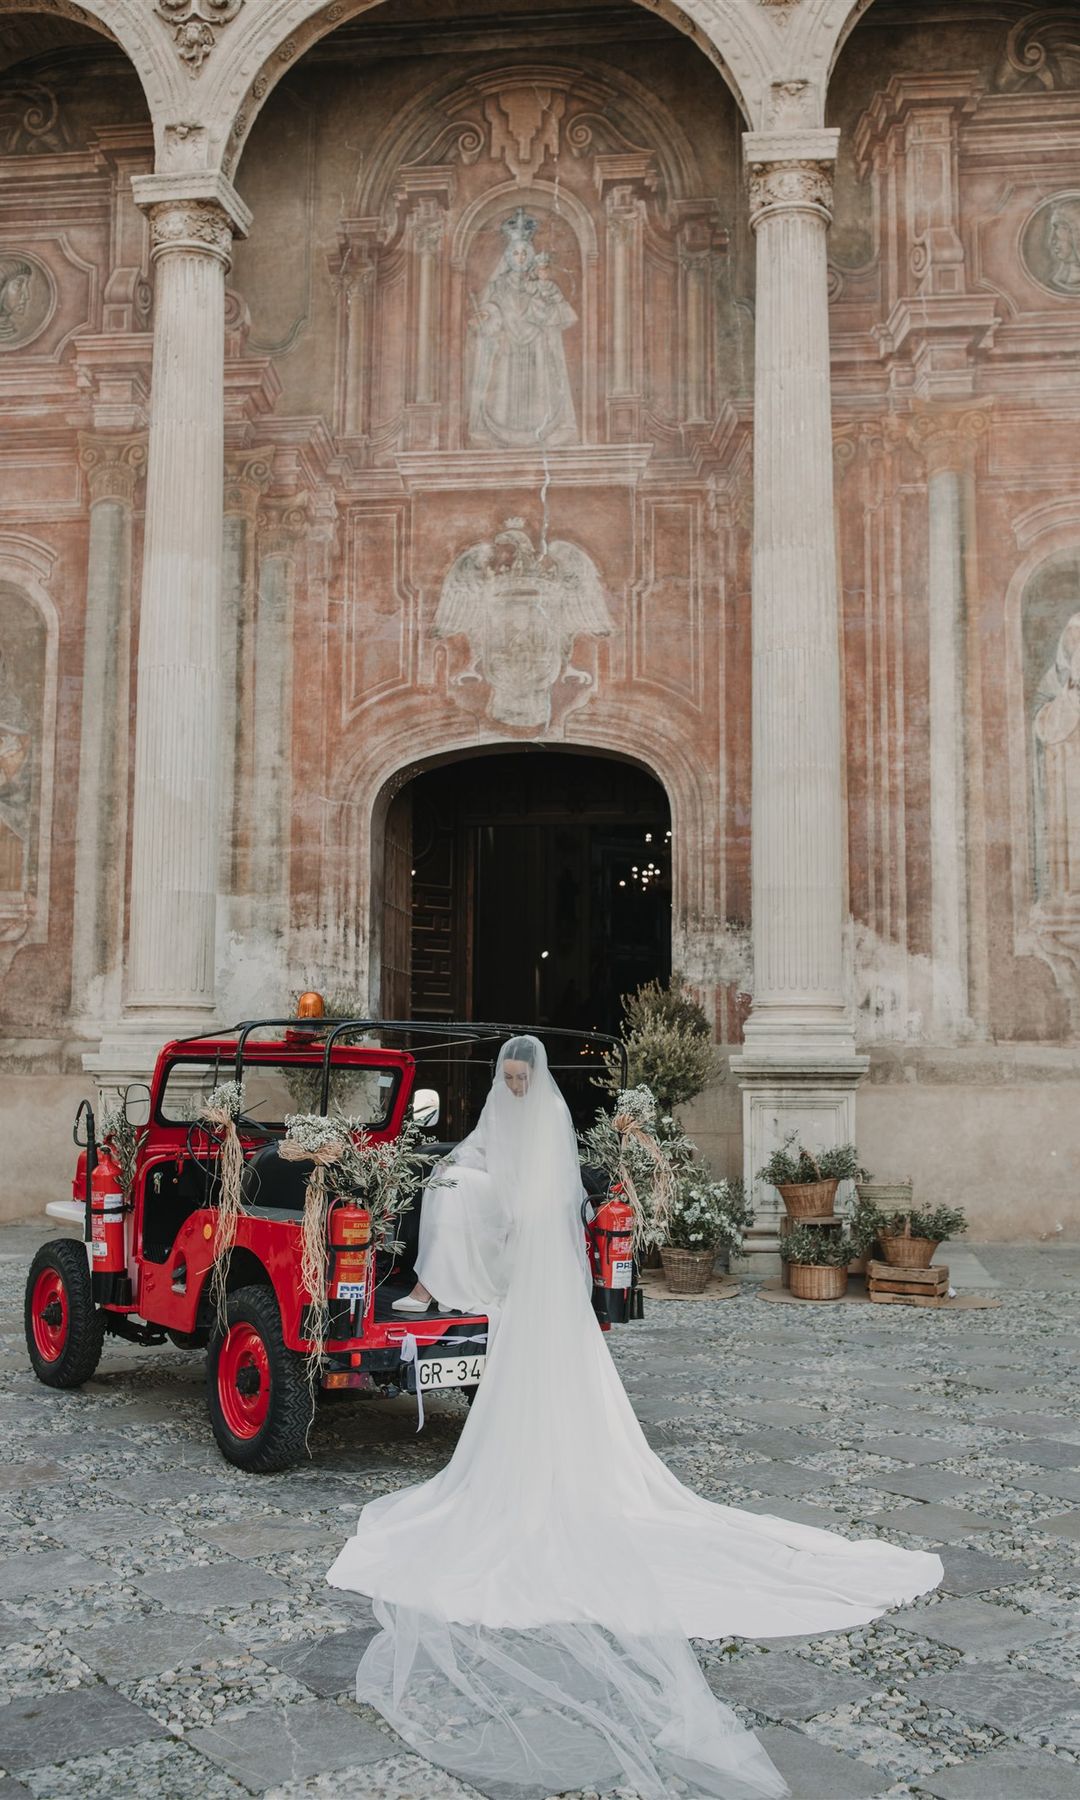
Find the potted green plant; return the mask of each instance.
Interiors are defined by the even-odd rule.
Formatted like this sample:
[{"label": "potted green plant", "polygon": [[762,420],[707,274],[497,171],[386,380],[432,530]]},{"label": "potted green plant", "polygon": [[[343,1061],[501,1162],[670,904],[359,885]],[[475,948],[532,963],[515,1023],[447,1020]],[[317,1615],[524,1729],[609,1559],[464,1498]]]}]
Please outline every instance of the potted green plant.
[{"label": "potted green plant", "polygon": [[967,1230],[966,1216],[961,1209],[941,1205],[931,1209],[909,1209],[887,1215],[882,1219],[876,1234],[885,1261],[891,1265],[924,1268],[930,1267],[941,1241],[960,1235]]},{"label": "potted green plant", "polygon": [[758,1172],[758,1177],[777,1188],[790,1218],[820,1220],[833,1216],[837,1188],[842,1180],[868,1179],[868,1173],[859,1165],[854,1145],[847,1144],[814,1153],[799,1142],[797,1132],[792,1132]]},{"label": "potted green plant", "polygon": [[667,1285],[673,1293],[700,1293],[705,1290],[721,1248],[739,1254],[743,1233],[752,1219],[740,1184],[714,1180],[703,1163],[695,1161],[681,1166],[676,1177],[675,1192],[666,1220],[660,1250]]},{"label": "potted green plant", "polygon": [[[695,1099],[719,1073],[719,1063],[706,1013],[690,992],[679,972],[674,972],[666,986],[655,980],[641,986],[632,994],[622,996],[624,1039],[628,1065],[627,1088],[648,1087],[662,1114],[670,1115],[676,1107]],[[605,1056],[606,1074],[596,1083],[616,1092],[622,1087],[620,1059],[613,1053]]]},{"label": "potted green plant", "polygon": [[780,1253],[788,1269],[790,1291],[794,1297],[819,1301],[840,1299],[846,1293],[848,1278],[848,1266],[856,1249],[851,1237],[845,1232],[822,1231],[803,1224],[797,1225],[781,1240]]},{"label": "potted green plant", "polygon": [[865,1196],[873,1191],[875,1184],[859,1182],[856,1187],[856,1198],[847,1221],[847,1230],[854,1246],[854,1253],[849,1269],[849,1274],[866,1275],[868,1261],[872,1255],[885,1216],[877,1205]]}]

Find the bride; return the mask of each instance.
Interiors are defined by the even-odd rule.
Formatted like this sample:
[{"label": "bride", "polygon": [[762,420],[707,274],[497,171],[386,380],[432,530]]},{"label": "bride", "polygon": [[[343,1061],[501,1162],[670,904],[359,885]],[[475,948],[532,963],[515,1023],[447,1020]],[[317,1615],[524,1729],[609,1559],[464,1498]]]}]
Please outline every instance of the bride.
[{"label": "bride", "polygon": [[[677,1794],[745,1800],[784,1796],[788,1789],[761,1746],[708,1687],[687,1639],[813,1634],[856,1627],[936,1586],[944,1572],[937,1556],[861,1541],[704,1501],[679,1483],[645,1441],[592,1311],[580,1213],[581,1185],[573,1126],[538,1040],[524,1036],[504,1046],[481,1121],[488,1170],[507,1215],[501,1299],[491,1310],[487,1367],[452,1460],[434,1479],[372,1501],[328,1574],[330,1584],[371,1596],[379,1627],[358,1668],[357,1697],[376,1707],[415,1750],[467,1780],[540,1785],[546,1793],[623,1785],[652,1800]],[[527,1079],[508,1086],[506,1062],[525,1062]]]}]

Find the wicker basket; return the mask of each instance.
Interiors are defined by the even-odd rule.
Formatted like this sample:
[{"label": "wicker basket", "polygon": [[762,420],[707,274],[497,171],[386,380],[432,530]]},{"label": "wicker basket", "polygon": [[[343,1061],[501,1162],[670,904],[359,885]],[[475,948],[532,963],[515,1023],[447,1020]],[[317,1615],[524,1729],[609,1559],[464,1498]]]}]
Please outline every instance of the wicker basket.
[{"label": "wicker basket", "polygon": [[927,1268],[931,1266],[940,1241],[912,1236],[909,1230],[903,1234],[891,1235],[880,1234],[878,1240],[885,1263],[898,1267]]},{"label": "wicker basket", "polygon": [[840,1266],[807,1265],[789,1262],[787,1266],[790,1279],[790,1290],[793,1296],[802,1299],[821,1301],[835,1300],[843,1297],[847,1290],[848,1272],[846,1267]]},{"label": "wicker basket", "polygon": [[715,1251],[689,1251],[668,1246],[662,1246],[660,1251],[667,1285],[671,1292],[686,1294],[704,1292],[712,1273],[715,1260]]},{"label": "wicker basket", "polygon": [[828,1179],[809,1183],[783,1184],[777,1187],[789,1217],[796,1219],[825,1219],[833,1217],[835,1198],[839,1184],[837,1179]]},{"label": "wicker basket", "polygon": [[913,1180],[897,1183],[857,1182],[856,1187],[859,1199],[862,1203],[875,1207],[886,1215],[910,1210],[913,1198]]}]

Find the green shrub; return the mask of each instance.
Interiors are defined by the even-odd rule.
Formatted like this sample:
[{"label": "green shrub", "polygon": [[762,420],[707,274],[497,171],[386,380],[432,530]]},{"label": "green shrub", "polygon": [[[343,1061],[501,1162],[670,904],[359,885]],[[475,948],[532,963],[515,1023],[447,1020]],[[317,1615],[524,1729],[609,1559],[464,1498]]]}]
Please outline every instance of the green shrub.
[{"label": "green shrub", "polygon": [[812,1183],[822,1180],[870,1180],[869,1174],[858,1162],[854,1145],[847,1144],[813,1153],[798,1141],[798,1132],[792,1132],[758,1172],[758,1178],[775,1186]]},{"label": "green shrub", "polygon": [[823,1231],[802,1225],[794,1227],[781,1241],[780,1254],[784,1261],[804,1266],[829,1267],[846,1267],[858,1252],[850,1235]]},{"label": "green shrub", "polygon": [[[647,1086],[655,1096],[662,1112],[667,1113],[699,1095],[719,1073],[719,1060],[711,1042],[710,1026],[703,1009],[692,997],[679,974],[675,973],[666,987],[654,981],[623,997],[624,1041],[628,1062],[628,1087]],[[623,1086],[618,1056],[610,1053],[604,1057],[606,1073],[599,1083],[615,1093]]]},{"label": "green shrub", "polygon": [[966,1216],[961,1209],[941,1205],[931,1209],[912,1209],[891,1214],[880,1219],[878,1230],[891,1235],[905,1235],[906,1221],[910,1220],[910,1236],[939,1242],[962,1235],[969,1228]]}]

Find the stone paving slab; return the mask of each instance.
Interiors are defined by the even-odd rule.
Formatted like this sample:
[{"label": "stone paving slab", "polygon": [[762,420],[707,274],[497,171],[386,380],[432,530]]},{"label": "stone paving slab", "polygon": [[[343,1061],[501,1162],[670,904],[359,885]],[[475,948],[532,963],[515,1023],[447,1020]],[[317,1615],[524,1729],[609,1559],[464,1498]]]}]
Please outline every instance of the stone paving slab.
[{"label": "stone paving slab", "polygon": [[10,1558],[0,1562],[0,1600],[10,1600],[30,1596],[36,1597],[61,1590],[77,1590],[117,1582],[119,1577],[103,1564],[76,1552],[57,1550]]},{"label": "stone paving slab", "polygon": [[1080,1793],[1080,1769],[1048,1754],[1032,1751],[1004,1750],[991,1753],[919,1778],[918,1791],[939,1800],[1076,1800]]},{"label": "stone paving slab", "polygon": [[920,1678],[911,1685],[911,1694],[967,1718],[983,1721],[1006,1733],[1037,1732],[1057,1742],[1062,1731],[1080,1724],[1080,1688],[1066,1680],[983,1664],[961,1665],[946,1673]]},{"label": "stone paving slab", "polygon": [[1020,1435],[1037,1439],[1051,1437],[1060,1432],[1080,1432],[1080,1417],[1071,1414],[1057,1415],[1048,1415],[1037,1413],[1005,1412],[991,1415],[987,1422],[992,1427]]},{"label": "stone paving slab", "polygon": [[912,1473],[901,1471],[885,1474],[875,1473],[871,1478],[874,1485],[886,1493],[899,1495],[927,1503],[946,1502],[967,1495],[987,1492],[988,1478],[974,1477],[948,1470],[930,1467],[917,1469]]},{"label": "stone paving slab", "polygon": [[55,1761],[58,1748],[67,1744],[83,1755],[166,1735],[163,1728],[146,1712],[106,1686],[87,1686],[12,1701],[0,1709],[0,1764],[15,1775]]},{"label": "stone paving slab", "polygon": [[963,1510],[935,1504],[916,1505],[875,1513],[866,1521],[887,1532],[898,1531],[950,1542],[978,1533],[992,1532],[1002,1528],[1002,1520],[988,1518]]},{"label": "stone paving slab", "polygon": [[865,1441],[861,1447],[868,1454],[898,1461],[907,1465],[920,1467],[925,1464],[936,1463],[955,1456],[955,1444],[927,1435],[911,1437],[887,1435]]},{"label": "stone paving slab", "polygon": [[0,1800],[35,1800],[32,1791],[13,1777],[0,1776]]},{"label": "stone paving slab", "polygon": [[361,1657],[376,1633],[377,1627],[373,1624],[366,1628],[353,1628],[340,1633],[288,1645],[266,1655],[273,1665],[310,1689],[322,1699],[354,1694],[358,1664]]},{"label": "stone paving slab", "polygon": [[1040,1520],[1032,1529],[1054,1536],[1071,1539],[1080,1543],[1080,1511],[1072,1511]]},{"label": "stone paving slab", "polygon": [[942,1584],[943,1591],[961,1596],[1012,1586],[1031,1580],[1033,1572],[1030,1567],[1004,1558],[994,1557],[974,1548],[955,1548],[943,1547],[941,1554],[945,1572]]},{"label": "stone paving slab", "polygon": [[208,1543],[234,1557],[245,1560],[287,1555],[295,1551],[308,1551],[321,1541],[325,1541],[331,1561],[338,1547],[336,1534],[325,1526],[293,1525],[282,1522],[255,1522],[209,1527],[201,1535]]},{"label": "stone paving slab", "polygon": [[289,1591],[286,1584],[262,1570],[239,1562],[229,1561],[165,1572],[140,1578],[136,1584],[139,1589],[172,1612],[201,1615],[213,1609],[246,1606],[262,1600],[284,1599]]},{"label": "stone paving slab", "polygon": [[797,1655],[773,1650],[768,1654],[708,1670],[709,1684],[718,1695],[730,1704],[740,1704],[760,1713],[784,1720],[804,1720],[865,1699],[872,1690],[872,1684],[864,1677],[832,1671]]},{"label": "stone paving slab", "polygon": [[1014,1450],[1015,1459],[1027,1465],[1054,1470],[1080,1470],[1080,1443],[1073,1444],[1066,1441],[1050,1439],[1024,1439]]},{"label": "stone paving slab", "polygon": [[999,1658],[1013,1650],[1027,1647],[1057,1634],[1059,1628],[1052,1623],[1008,1607],[971,1598],[943,1600],[935,1605],[900,1611],[892,1615],[892,1622],[898,1628],[958,1650],[967,1658]]},{"label": "stone paving slab", "polygon": [[243,1648],[238,1642],[200,1620],[172,1613],[143,1615],[118,1623],[105,1625],[71,1636],[68,1647],[103,1679],[113,1683],[133,1682],[208,1660],[237,1655]]},{"label": "stone paving slab", "polygon": [[1021,1491],[1080,1504],[1080,1473],[1052,1472],[1033,1468],[1030,1473],[1009,1478],[1006,1485]]},{"label": "stone paving slab", "polygon": [[787,1727],[768,1727],[758,1731],[757,1736],[789,1785],[791,1800],[871,1800],[885,1791],[889,1779],[880,1768],[876,1770]]},{"label": "stone paving slab", "polygon": [[310,1703],[259,1709],[219,1727],[202,1728],[189,1733],[188,1742],[223,1768],[256,1795],[272,1785],[298,1781],[316,1775],[383,1760],[395,1746],[401,1747],[401,1740],[365,1722],[357,1707],[319,1699]]}]

